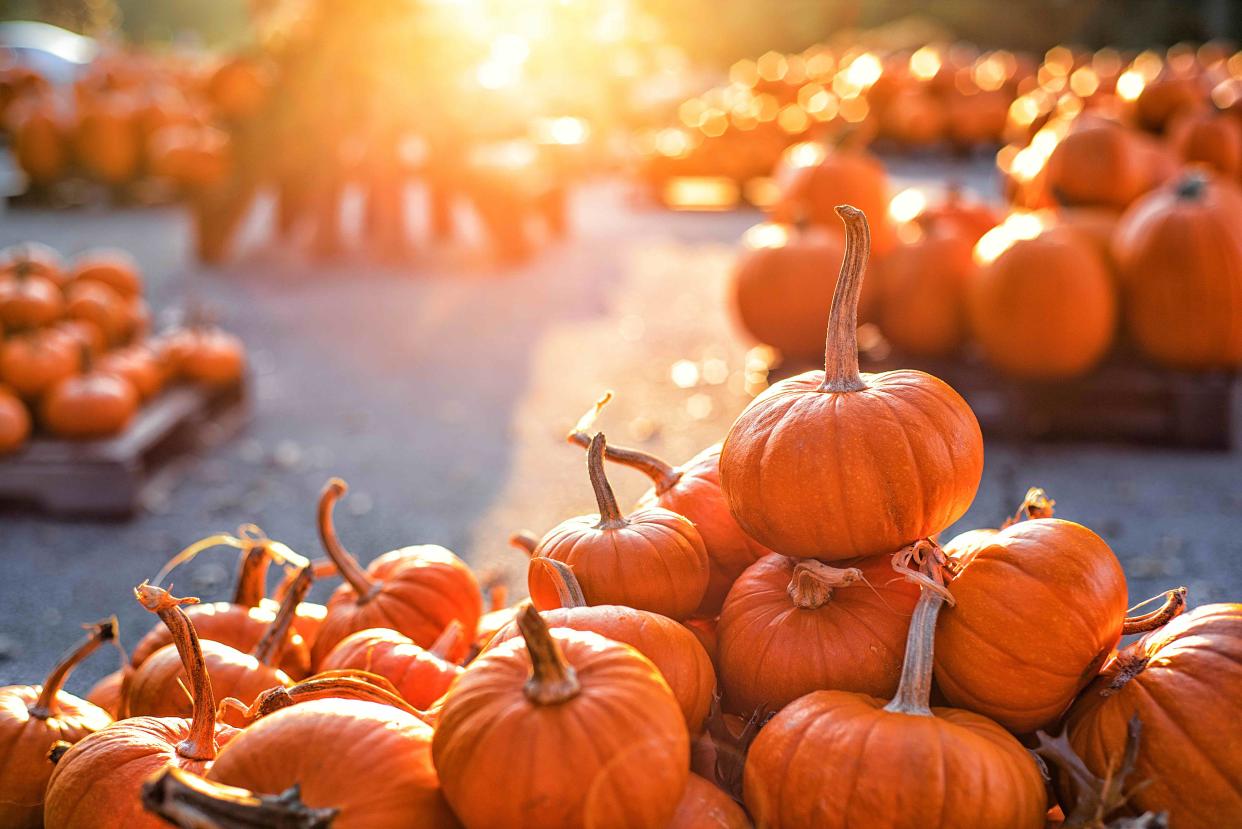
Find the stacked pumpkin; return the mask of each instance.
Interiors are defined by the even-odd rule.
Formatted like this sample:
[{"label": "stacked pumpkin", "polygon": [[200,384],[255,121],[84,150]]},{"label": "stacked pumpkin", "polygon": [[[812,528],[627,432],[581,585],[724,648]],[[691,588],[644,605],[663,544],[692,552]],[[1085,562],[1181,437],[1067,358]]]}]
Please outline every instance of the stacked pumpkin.
[{"label": "stacked pumpkin", "polygon": [[148,338],[151,314],[143,297],[143,280],[136,263],[126,252],[110,249],[87,250],[68,263],[53,248],[37,243],[23,243],[0,250],[0,455],[18,450],[36,427],[56,438],[85,439],[105,437],[122,432],[145,402],[157,396],[168,383],[180,381],[227,385],[238,382],[244,367],[244,351],[238,339],[212,326],[191,326]]}]

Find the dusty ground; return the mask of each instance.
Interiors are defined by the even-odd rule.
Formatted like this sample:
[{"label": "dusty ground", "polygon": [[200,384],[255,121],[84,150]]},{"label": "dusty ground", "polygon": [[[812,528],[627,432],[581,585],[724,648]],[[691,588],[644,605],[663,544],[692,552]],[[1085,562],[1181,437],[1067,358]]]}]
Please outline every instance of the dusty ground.
[{"label": "dusty ground", "polygon": [[[440,542],[475,562],[521,574],[522,556],[504,545],[510,530],[525,526],[541,532],[567,516],[593,510],[581,452],[563,443],[563,433],[604,388],[618,391],[600,424],[614,442],[636,443],[678,462],[720,437],[747,399],[739,380],[746,348],[725,312],[724,287],[734,241],[757,218],[753,213],[679,214],[630,207],[620,185],[589,187],[575,200],[575,237],[520,269],[490,270],[468,243],[424,252],[408,268],[388,269],[348,259],[331,268],[311,267],[292,251],[247,246],[234,264],[213,271],[190,264],[187,222],[175,209],[65,212],[11,211],[0,215],[0,244],[36,238],[71,253],[92,245],[118,244],[133,250],[148,274],[154,305],[165,308],[192,297],[217,309],[224,324],[243,335],[253,352],[255,417],[244,435],[187,467],[178,485],[152,498],[147,511],[129,523],[53,521],[26,510],[0,511],[0,684],[35,681],[77,633],[77,624],[117,612],[129,644],[151,623],[128,592],[183,545],[250,520],[299,551],[319,555],[313,518],[316,494],[329,475],[341,475],[353,485],[338,521],[345,542],[364,558],[407,543]],[[982,488],[962,527],[996,524],[1031,483],[1045,486],[1057,498],[1060,514],[1092,526],[1109,540],[1126,565],[1134,601],[1177,583],[1188,584],[1194,603],[1242,598],[1242,466],[1239,456],[1076,446],[990,446]],[[224,553],[201,560],[174,580],[180,589],[210,599],[225,597],[233,559]],[[612,480],[625,501],[637,496],[646,484],[634,473],[616,470]],[[83,666],[69,686],[78,690],[112,666],[106,656]],[[672,366],[683,359],[698,367],[699,381],[684,389],[673,382]],[[942,177],[947,167],[905,162],[894,167],[903,176]],[[951,171],[986,188],[986,164],[951,166]]]}]

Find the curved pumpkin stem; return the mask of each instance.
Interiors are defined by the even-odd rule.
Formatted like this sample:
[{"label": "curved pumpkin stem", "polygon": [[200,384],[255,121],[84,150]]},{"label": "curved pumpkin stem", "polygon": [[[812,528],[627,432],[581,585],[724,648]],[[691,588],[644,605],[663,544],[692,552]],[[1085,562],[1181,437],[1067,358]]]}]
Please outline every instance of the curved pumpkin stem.
[{"label": "curved pumpkin stem", "polygon": [[114,615],[108,619],[86,626],[87,635],[71,652],[58,663],[44,682],[35,701],[28,706],[29,715],[38,719],[45,720],[60,714],[60,707],[58,696],[73,669],[104,643],[116,640],[117,630],[117,621]]},{"label": "curved pumpkin stem", "polygon": [[531,558],[529,567],[541,569],[544,575],[549,579],[557,594],[561,607],[566,608],[586,607],[588,604],[580,584],[574,574],[571,566],[561,561],[542,556]]},{"label": "curved pumpkin stem", "polygon": [[1003,529],[1025,520],[1055,517],[1055,501],[1049,497],[1044,489],[1037,487],[1030,487],[1017,511],[1002,524],[1001,528]]},{"label": "curved pumpkin stem", "polygon": [[835,588],[853,585],[862,579],[862,571],[857,568],[837,568],[813,559],[802,560],[795,566],[787,591],[794,604],[799,608],[813,610],[821,607],[828,602]]},{"label": "curved pumpkin stem", "polygon": [[1089,770],[1070,744],[1065,733],[1055,738],[1042,731],[1036,733],[1037,747],[1032,751],[1049,764],[1056,767],[1069,782],[1073,803],[1063,824],[1064,829],[1093,829],[1109,826],[1150,827],[1168,826],[1151,812],[1123,824],[1106,824],[1108,817],[1125,807],[1129,797],[1125,789],[1127,780],[1133,772],[1137,761],[1141,734],[1141,722],[1136,715],[1127,724],[1127,735],[1121,758],[1116,764],[1111,763],[1105,778],[1098,777]]},{"label": "curved pumpkin stem", "polygon": [[606,446],[606,441],[602,432],[596,434],[590,443],[587,458],[589,475],[598,507],[600,518],[597,529],[615,529],[626,526],[627,522],[619,507],[614,493],[607,479],[603,464],[603,456]]},{"label": "curved pumpkin stem", "polygon": [[529,555],[533,555],[539,544],[539,539],[535,534],[528,530],[520,530],[510,535],[508,542],[513,547],[523,550]]},{"label": "curved pumpkin stem", "polygon": [[921,593],[911,618],[901,676],[897,693],[884,710],[916,716],[932,716],[930,698],[933,670],[935,629],[939,613],[949,594],[946,587],[946,558],[940,547],[929,539],[924,539],[898,552],[893,559],[893,569],[919,584]]},{"label": "curved pumpkin stem", "polygon": [[[655,456],[637,449],[612,446],[606,446],[604,455],[606,459],[634,469],[643,473],[653,482],[657,495],[662,495],[678,483],[683,475],[683,471]],[[589,433],[603,407],[612,399],[613,393],[607,390],[567,435],[567,441],[588,449],[591,441]]]},{"label": "curved pumpkin stem", "polygon": [[[266,544],[266,539],[254,539],[245,548],[240,558],[239,571],[232,603],[244,607],[258,607],[266,595],[266,578],[271,561]],[[251,541],[246,535],[241,535],[243,541]]]},{"label": "curved pumpkin stem", "polygon": [[1113,660],[1109,668],[1115,674],[1108,685],[1099,691],[1099,695],[1103,697],[1113,696],[1144,671],[1150,662],[1150,658],[1141,646],[1141,641],[1120,652]]},{"label": "curved pumpkin stem", "polygon": [[141,799],[144,808],[174,825],[188,829],[243,829],[260,826],[277,827],[281,829],[329,829],[339,809],[313,809],[301,801],[300,788],[296,785],[279,795],[265,795],[212,782],[174,766],[166,766],[142,784]]},{"label": "curved pumpkin stem", "polygon": [[567,661],[540,614],[529,604],[517,614],[517,624],[524,639],[531,662],[531,674],[524,687],[525,697],[536,705],[550,705],[564,702],[576,696],[581,689],[575,670]]},{"label": "curved pumpkin stem", "polygon": [[459,646],[465,635],[465,628],[459,620],[453,618],[428,649],[428,652],[445,661],[451,661],[448,656]]},{"label": "curved pumpkin stem", "polygon": [[381,703],[402,710],[430,724],[428,715],[405,701],[387,679],[369,672],[356,670],[324,671],[289,687],[277,686],[262,692],[249,707],[230,697],[224,704],[240,712],[245,723],[250,724],[276,711],[301,703],[321,699],[347,699]]},{"label": "curved pumpkin stem", "polygon": [[216,726],[216,704],[210,678],[206,669],[199,639],[193,624],[181,608],[185,605],[196,604],[200,601],[193,597],[175,598],[166,590],[145,582],[133,589],[135,596],[145,609],[157,614],[168,628],[184,667],[191,680],[191,692],[193,703],[190,733],[187,739],[176,747],[178,755],[186,759],[213,760],[217,752],[215,736]]},{"label": "curved pumpkin stem", "polygon": [[867,388],[859,373],[857,335],[857,310],[870,249],[870,235],[866,218],[862,211],[851,205],[836,206],[836,212],[846,226],[846,241],[844,255],[833,297],[828,326],[825,354],[825,375],[819,391],[841,393],[858,391]]},{"label": "curved pumpkin stem", "polygon": [[1160,607],[1146,614],[1126,617],[1123,623],[1123,635],[1129,635],[1148,632],[1160,628],[1184,612],[1187,607],[1187,588],[1183,586],[1165,592],[1143,602],[1130,609],[1132,611],[1149,603],[1163,595],[1164,601]]},{"label": "curved pumpkin stem", "polygon": [[282,598],[280,606],[273,621],[268,626],[263,636],[253,649],[252,654],[260,663],[269,666],[275,666],[279,664],[289,643],[291,626],[299,604],[303,601],[313,585],[313,568],[309,564],[299,571]]},{"label": "curved pumpkin stem", "polygon": [[341,478],[331,478],[322,491],[318,507],[318,525],[321,541],[329,557],[341,575],[350,585],[358,596],[360,603],[369,600],[378,587],[377,583],[373,582],[358,562],[341,544],[335,530],[333,518],[333,510],[336,503],[348,490],[347,484]]}]

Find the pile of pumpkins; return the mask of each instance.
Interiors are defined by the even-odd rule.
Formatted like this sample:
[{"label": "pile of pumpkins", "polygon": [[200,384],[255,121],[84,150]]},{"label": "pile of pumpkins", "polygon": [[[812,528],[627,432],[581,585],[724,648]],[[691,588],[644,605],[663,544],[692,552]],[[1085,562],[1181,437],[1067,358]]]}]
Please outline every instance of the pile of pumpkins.
[{"label": "pile of pumpkins", "polygon": [[[598,513],[568,519],[538,539],[527,535],[529,599],[509,606],[448,550],[434,545],[401,546],[362,567],[339,541],[332,514],[347,487],[334,478],[321,493],[317,521],[327,560],[312,562],[251,528],[195,543],[133,594],[159,620],[117,670],[81,700],[61,690],[67,671],[116,632],[106,621],[41,685],[0,688],[0,739],[11,753],[0,771],[0,816],[5,826],[74,829],[273,826],[400,827],[749,827],[1010,827],[1215,827],[1242,822],[1236,702],[1242,692],[1242,604],[1217,604],[1186,611],[1185,589],[1171,589],[1153,611],[1129,616],[1125,574],[1107,543],[1087,527],[1052,516],[1052,501],[1035,489],[1005,527],[969,531],[940,545],[936,537],[967,511],[980,484],[984,446],[972,411],[948,385],[916,370],[860,375],[854,324],[867,254],[867,222],[859,210],[843,206],[847,246],[828,331],[825,367],[778,383],[747,405],[722,441],[677,467],[592,433],[602,400],[568,436],[585,450]],[[232,601],[201,604],[158,587],[171,569],[220,544],[241,550],[240,577]],[[632,512],[621,510],[604,472],[607,460],[642,471],[654,484]],[[344,578],[323,607],[304,601],[313,580],[335,574]],[[267,598],[267,570],[280,570],[279,588]]]},{"label": "pile of pumpkins", "polygon": [[81,440],[109,437],[124,430],[144,404],[156,397],[170,382],[190,382],[223,386],[238,383],[244,370],[245,352],[240,340],[212,325],[196,324],[149,336],[150,312],[143,295],[143,279],[137,264],[128,253],[115,249],[91,249],[67,262],[54,248],[35,242],[24,242],[0,250],[0,456],[21,450],[35,429],[58,439]]},{"label": "pile of pumpkins", "polygon": [[234,164],[230,126],[250,116],[262,106],[267,94],[267,80],[256,62],[234,56],[205,67],[178,60],[135,53],[107,54],[90,65],[68,90],[54,87],[28,68],[0,69],[0,129],[8,136],[15,160],[34,192],[43,192],[60,183],[80,178],[114,188],[127,188],[139,182],[161,182],[179,193],[189,194],[218,185],[230,175]]}]

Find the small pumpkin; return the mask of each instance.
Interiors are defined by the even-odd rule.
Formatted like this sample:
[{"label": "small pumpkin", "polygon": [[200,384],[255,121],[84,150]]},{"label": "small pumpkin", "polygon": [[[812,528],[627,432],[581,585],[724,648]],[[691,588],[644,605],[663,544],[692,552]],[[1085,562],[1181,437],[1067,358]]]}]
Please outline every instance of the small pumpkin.
[{"label": "small pumpkin", "polygon": [[1046,800],[1043,778],[1029,754],[1016,739],[988,718],[956,708],[932,708],[929,704],[937,616],[946,596],[942,583],[943,554],[926,540],[901,554],[926,582],[911,621],[900,683],[896,696],[888,703],[868,695],[839,691],[817,691],[800,698],[779,712],[759,733],[750,748],[744,772],[745,803],[759,826],[775,829],[831,829],[850,826],[883,826],[895,829],[1043,829]]},{"label": "small pumpkin", "polygon": [[[533,607],[525,607],[517,617],[522,636],[498,646],[479,657],[448,691],[432,743],[432,755],[447,801],[466,828],[537,825],[550,829],[667,826],[678,806],[688,778],[689,739],[683,717],[673,695],[650,661],[632,648],[591,633],[561,629],[551,632]],[[512,746],[522,745],[528,763],[513,764]],[[496,780],[504,780],[504,797],[494,797]]]},{"label": "small pumpkin", "polygon": [[965,236],[973,244],[986,232],[1001,222],[1001,217],[993,207],[968,195],[958,181],[950,180],[942,198],[925,205],[912,220],[924,233],[934,232]]},{"label": "small pumpkin", "polygon": [[60,288],[55,281],[32,270],[22,264],[0,272],[0,325],[14,329],[35,328],[47,325],[60,318],[65,308],[64,297]]},{"label": "small pumpkin", "polygon": [[916,370],[859,375],[855,312],[869,247],[867,222],[862,212],[846,205],[838,210],[847,228],[847,245],[829,322],[825,371],[812,371],[776,383],[752,401],[731,426],[720,456],[721,484],[731,511],[744,531],[761,544],[785,554],[833,561],[886,553],[944,529],[964,513],[974,497],[982,472],[982,435],[967,403],[944,382]]},{"label": "small pumpkin", "polygon": [[31,429],[30,415],[24,403],[4,386],[0,386],[0,456],[12,453],[23,446],[29,437]]},{"label": "small pumpkin", "polygon": [[42,277],[62,288],[68,278],[63,257],[51,246],[38,242],[26,241],[0,249],[0,275],[8,275],[19,276],[23,274]]},{"label": "small pumpkin", "polygon": [[934,228],[913,241],[899,243],[881,265],[883,290],[879,322],[887,340],[899,351],[915,356],[936,357],[951,354],[965,342],[968,329],[965,305],[966,292],[977,270],[972,254],[973,242],[969,234]]},{"label": "small pumpkin", "polygon": [[[333,477],[325,486],[319,501],[318,524],[322,545],[346,582],[333,592],[327,603],[327,613],[313,647],[311,664],[318,666],[338,643],[351,633],[377,627],[387,627],[407,637],[421,647],[430,647],[450,623],[456,619],[467,632],[476,630],[482,611],[482,597],[477,581],[465,563],[450,551],[437,545],[420,545],[401,548],[380,555],[365,570],[338,540],[331,513],[337,501],[347,490],[345,481]],[[464,637],[447,656],[452,661],[462,660],[470,646],[470,637]]]},{"label": "small pumpkin", "polygon": [[185,381],[201,383],[211,386],[227,386],[239,382],[245,374],[246,356],[244,344],[238,337],[218,327],[210,325],[195,325],[164,336],[162,349],[176,375]]},{"label": "small pumpkin", "polygon": [[135,345],[112,351],[103,355],[95,362],[102,372],[114,374],[127,380],[138,393],[141,400],[146,401],[158,395],[162,389],[167,379],[167,372],[152,350],[141,345]]},{"label": "small pumpkin", "polygon": [[71,283],[65,290],[65,313],[68,318],[87,321],[95,325],[103,334],[107,343],[116,344],[122,341],[126,334],[129,322],[125,299],[115,290],[109,286],[100,282],[83,281]]},{"label": "small pumpkin", "polygon": [[116,634],[115,619],[89,626],[85,640],[57,665],[41,685],[14,685],[0,688],[0,745],[4,745],[4,761],[0,766],[0,824],[9,829],[41,829],[44,794],[53,767],[47,761],[48,751],[59,741],[73,743],[110,725],[113,718],[104,710],[63,690],[64,683],[73,669],[104,643],[113,640]]},{"label": "small pumpkin", "polygon": [[1104,206],[1122,210],[1148,188],[1150,174],[1145,163],[1145,156],[1135,135],[1128,129],[1118,124],[1097,119],[1087,119],[1082,126],[1077,126],[1056,145],[1048,159],[1046,169],[1046,185],[1059,203],[1077,206],[1085,205]]},{"label": "small pumpkin", "polygon": [[[570,518],[546,533],[533,555],[555,559],[572,566],[589,604],[625,605],[658,613],[677,621],[689,617],[702,602],[709,580],[708,555],[701,536],[690,520],[659,506],[646,507],[626,516],[621,511],[605,474],[603,462],[606,441],[601,432],[592,439],[587,454],[587,468],[600,513]],[[557,593],[539,570],[528,570],[531,599],[538,609],[557,607]]]},{"label": "small pumpkin", "polygon": [[416,708],[425,709],[432,706],[463,671],[461,667],[448,659],[447,654],[458,651],[465,632],[460,623],[454,619],[430,648],[424,649],[397,632],[383,628],[372,628],[351,634],[339,642],[325,657],[319,667],[321,671],[357,669],[377,674],[389,680],[404,699]]},{"label": "small pumpkin", "polygon": [[80,102],[80,111],[72,136],[73,151],[78,163],[92,178],[109,185],[119,185],[133,179],[139,171],[141,159],[141,144],[132,102],[124,95],[115,93],[94,94]]},{"label": "small pumpkin", "polygon": [[1232,116],[1208,111],[1188,114],[1175,120],[1169,129],[1169,142],[1185,162],[1207,164],[1221,175],[1235,180],[1242,171],[1242,122]]},{"label": "small pumpkin", "polygon": [[84,373],[68,377],[58,382],[48,390],[40,404],[40,419],[43,426],[52,434],[62,438],[81,440],[104,438],[120,434],[129,424],[139,409],[139,393],[129,381],[118,375],[102,371],[88,365],[84,367]]},{"label": "small pumpkin", "polygon": [[82,253],[73,261],[69,279],[75,283],[91,282],[104,284],[122,297],[128,299],[139,297],[143,290],[143,281],[140,268],[133,256],[126,251],[115,248],[95,248]]},{"label": "small pumpkin", "polygon": [[778,710],[802,696],[815,690],[842,690],[882,697],[891,696],[897,688],[910,616],[919,593],[915,585],[903,579],[892,579],[891,556],[879,555],[858,561],[848,568],[833,567],[812,559],[795,559],[774,553],[756,562],[741,575],[726,598],[718,629],[718,660],[726,710],[746,716]]},{"label": "small pumpkin", "polygon": [[28,400],[34,400],[44,395],[52,387],[76,374],[81,364],[82,346],[63,332],[46,329],[10,337],[0,343],[0,380],[21,397]]},{"label": "small pumpkin", "polygon": [[752,825],[744,810],[726,793],[704,778],[692,773],[688,777],[686,787],[672,820],[665,829],[751,829]]},{"label": "small pumpkin", "polygon": [[63,177],[70,164],[69,131],[63,120],[57,113],[55,104],[49,97],[22,102],[21,107],[16,107],[9,124],[14,159],[18,167],[37,185],[45,186],[54,183]]}]

